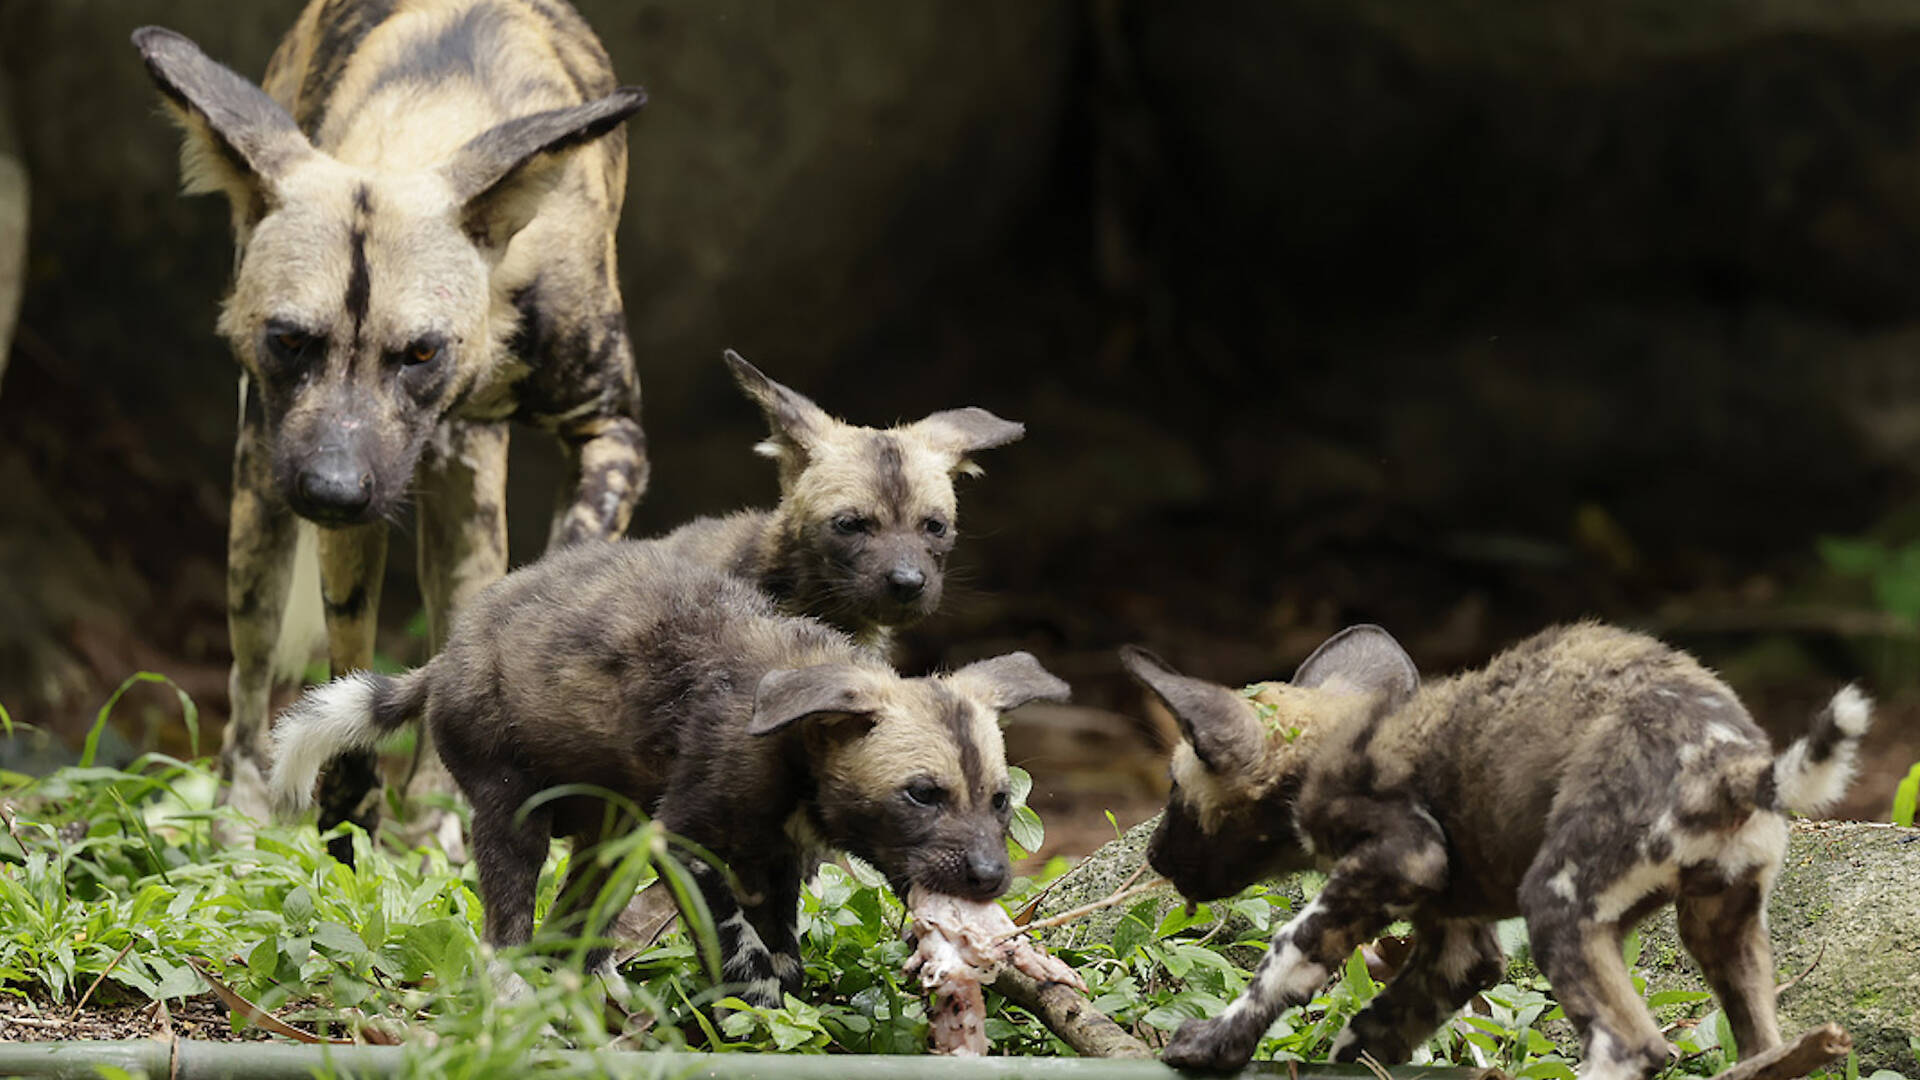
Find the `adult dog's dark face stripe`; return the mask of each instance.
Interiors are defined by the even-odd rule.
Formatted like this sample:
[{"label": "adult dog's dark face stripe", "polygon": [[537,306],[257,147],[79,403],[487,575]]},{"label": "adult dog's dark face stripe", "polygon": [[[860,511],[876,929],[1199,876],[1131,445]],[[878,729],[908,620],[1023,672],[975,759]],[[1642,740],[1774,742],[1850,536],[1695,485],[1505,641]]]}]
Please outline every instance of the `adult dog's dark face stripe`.
[{"label": "adult dog's dark face stripe", "polygon": [[364,183],[356,189],[354,200],[356,215],[349,237],[351,266],[343,306],[352,323],[352,352],[347,360],[351,367],[362,346],[364,324],[370,305],[370,274],[365,250],[368,219],[371,214],[370,192]]}]

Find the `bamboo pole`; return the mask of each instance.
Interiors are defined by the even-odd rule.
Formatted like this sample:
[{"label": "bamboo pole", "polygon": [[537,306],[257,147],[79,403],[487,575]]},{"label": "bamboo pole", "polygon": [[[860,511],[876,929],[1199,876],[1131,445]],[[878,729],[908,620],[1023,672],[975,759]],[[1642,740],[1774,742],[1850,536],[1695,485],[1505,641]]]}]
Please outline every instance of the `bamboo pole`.
[{"label": "bamboo pole", "polygon": [[[698,1077],[704,1080],[894,1080],[905,1075],[944,1080],[1172,1080],[1185,1075],[1154,1060],[996,1057],[963,1058],[857,1055],[708,1054],[685,1052],[621,1052],[545,1051],[530,1054],[525,1066],[562,1066],[632,1080]],[[271,1042],[218,1042],[130,1040],[0,1044],[0,1075],[96,1080],[103,1065],[135,1074],[191,1080],[308,1080],[319,1069],[368,1079],[401,1075],[409,1066],[405,1047],[305,1045]],[[1241,1075],[1309,1080],[1377,1080],[1378,1074],[1363,1066],[1257,1062]],[[1392,1080],[1495,1080],[1497,1070],[1399,1067],[1385,1071]]]}]

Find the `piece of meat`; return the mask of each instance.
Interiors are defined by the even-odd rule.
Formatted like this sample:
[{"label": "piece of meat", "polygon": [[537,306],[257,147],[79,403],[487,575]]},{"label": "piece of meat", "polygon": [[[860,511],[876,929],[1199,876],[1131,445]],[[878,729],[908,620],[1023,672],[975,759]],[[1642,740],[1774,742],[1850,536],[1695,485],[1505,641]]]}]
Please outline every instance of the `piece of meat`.
[{"label": "piece of meat", "polygon": [[1002,964],[1009,964],[1040,983],[1059,982],[1084,992],[1084,983],[1069,965],[1050,955],[1021,933],[997,901],[978,902],[914,889],[908,903],[918,947],[904,965],[904,974],[918,977],[921,987],[930,994],[930,1043],[935,1053],[959,1055],[982,1055],[989,1047],[984,1031],[985,1008],[982,986],[992,981]]}]

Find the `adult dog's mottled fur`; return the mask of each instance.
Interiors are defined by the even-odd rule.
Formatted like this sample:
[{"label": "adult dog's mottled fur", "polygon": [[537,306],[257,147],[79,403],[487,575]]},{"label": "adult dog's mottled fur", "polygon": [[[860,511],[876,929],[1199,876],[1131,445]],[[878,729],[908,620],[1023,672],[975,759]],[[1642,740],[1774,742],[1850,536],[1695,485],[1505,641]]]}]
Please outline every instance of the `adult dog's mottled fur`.
[{"label": "adult dog's mottled fur", "polygon": [[1622,936],[1655,907],[1674,901],[1682,940],[1707,976],[1745,1057],[1779,1044],[1765,903],[1787,846],[1786,811],[1813,812],[1844,794],[1871,704],[1850,686],[1836,695],[1804,738],[1777,757],[1728,686],[1688,656],[1648,637],[1592,623],[1547,630],[1498,656],[1486,667],[1421,689],[1416,669],[1392,638],[1375,626],[1354,627],[1332,638],[1302,665],[1291,684],[1263,684],[1253,698],[1177,673],[1143,649],[1123,651],[1125,666],[1171,708],[1186,738],[1173,759],[1174,789],[1148,858],[1191,899],[1231,895],[1258,878],[1319,864],[1330,872],[1321,894],[1276,934],[1247,992],[1216,1018],[1184,1024],[1164,1054],[1175,1065],[1231,1069],[1245,1063],[1278,1013],[1309,998],[1355,947],[1398,918],[1412,919],[1418,943],[1406,966],[1337,1038],[1335,1058],[1398,1062],[1504,968],[1492,921],[1524,914],[1536,957],[1583,1042],[1582,1080],[1638,1080],[1666,1066],[1671,1049],[1634,991],[1622,958]]},{"label": "adult dog's mottled fur", "polygon": [[724,355],[737,384],[765,413],[773,434],[755,449],[778,462],[781,498],[777,508],[694,521],[655,541],[678,555],[755,582],[787,612],[819,618],[865,642],[884,646],[893,627],[908,625],[935,611],[943,595],[945,563],[959,532],[954,476],[979,473],[970,455],[1020,439],[1025,427],[978,408],[946,409],[914,423],[880,429],[852,425],[833,418],[808,398],[770,379],[731,350]]},{"label": "adult dog's mottled fur", "polygon": [[[615,272],[613,244],[627,177],[623,122],[645,99],[639,89],[617,85],[602,46],[564,0],[312,0],[273,56],[261,88],[206,57],[192,42],[163,28],[142,28],[133,38],[184,133],[183,168],[188,191],[227,195],[237,244],[236,274],[217,323],[243,369],[229,546],[228,612],[234,653],[232,714],[222,758],[237,804],[259,814],[272,663],[290,588],[299,517],[316,523],[331,667],[339,673],[371,663],[388,520],[410,493],[418,510],[420,577],[434,646],[445,640],[450,612],[505,570],[504,486],[508,420],[519,419],[558,435],[575,465],[550,534],[554,543],[619,536],[647,480],[636,379]],[[328,816],[349,816],[372,782],[368,756],[344,763]]]},{"label": "adult dog's mottled fur", "polygon": [[535,882],[553,834],[572,837],[576,854],[559,917],[577,933],[582,901],[598,895],[606,879],[585,850],[632,823],[613,820],[600,800],[576,796],[546,803],[515,819],[530,797],[557,784],[591,784],[625,795],[664,825],[725,857],[745,889],[737,898],[712,871],[699,872],[703,893],[721,931],[726,975],[752,1003],[777,1005],[782,990],[797,990],[801,972],[794,927],[799,886],[818,846],[845,849],[878,867],[903,899],[912,887],[979,899],[997,896],[1010,880],[1003,837],[1011,805],[997,714],[1032,699],[1063,699],[1068,689],[1023,652],[983,661],[941,677],[901,679],[876,651],[815,620],[786,616],[752,583],[678,558],[649,543],[591,545],[548,556],[484,591],[460,614],[447,648],[427,666],[398,679],[361,673],[311,691],[279,720],[272,791],[283,808],[304,804],[322,764],[344,749],[362,747],[423,714],[473,810],[473,841],[491,944],[518,945],[531,935]]}]

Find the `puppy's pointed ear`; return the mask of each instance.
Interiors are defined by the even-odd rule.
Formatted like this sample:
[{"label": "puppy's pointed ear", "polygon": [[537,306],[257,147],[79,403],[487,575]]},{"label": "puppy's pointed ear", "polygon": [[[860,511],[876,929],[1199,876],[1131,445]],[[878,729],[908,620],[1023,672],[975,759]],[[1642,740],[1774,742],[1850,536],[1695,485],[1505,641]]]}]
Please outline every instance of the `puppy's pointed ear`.
[{"label": "puppy's pointed ear", "polygon": [[441,169],[460,204],[464,228],[487,252],[502,253],[510,239],[535,218],[545,199],[562,178],[573,150],[614,131],[647,101],[645,91],[629,85],[591,102],[520,116],[484,131],[463,145]]},{"label": "puppy's pointed ear", "polygon": [[1024,425],[1003,419],[984,409],[970,407],[934,413],[913,425],[913,430],[933,448],[952,457],[951,471],[968,475],[979,475],[982,470],[969,459],[972,453],[1005,445],[1024,437]]},{"label": "puppy's pointed ear", "polygon": [[1226,687],[1177,672],[1155,654],[1143,648],[1131,645],[1122,647],[1119,654],[1126,670],[1160,699],[1171,712],[1202,765],[1214,773],[1244,768],[1264,747],[1256,712],[1245,698]]},{"label": "puppy's pointed ear", "polygon": [[782,730],[799,721],[809,719],[856,719],[870,722],[879,709],[879,703],[873,692],[871,672],[851,664],[827,664],[804,668],[771,670],[763,676],[756,689],[753,714],[746,729],[748,735],[761,736]]},{"label": "puppy's pointed ear", "polygon": [[770,437],[755,447],[756,452],[781,462],[783,478],[805,465],[808,456],[839,422],[805,396],[771,379],[732,349],[726,349],[723,356],[735,381],[743,392],[760,407],[770,426]]},{"label": "puppy's pointed ear", "polygon": [[1046,671],[1032,655],[1022,650],[997,657],[972,663],[945,677],[953,688],[997,713],[1007,711],[1033,701],[1066,702],[1071,694],[1068,684]]},{"label": "puppy's pointed ear", "polygon": [[1417,692],[1420,682],[1418,670],[1409,656],[1389,633],[1377,625],[1361,624],[1342,630],[1323,643],[1301,664],[1292,681],[1295,686],[1306,688],[1323,688],[1345,692],[1383,695],[1388,708],[1398,708]]},{"label": "puppy's pointed ear", "polygon": [[277,185],[295,165],[315,152],[290,115],[257,85],[208,57],[193,41],[173,31],[154,25],[135,30],[131,38],[173,115],[184,130],[181,158],[184,187],[190,194],[221,192],[230,199],[237,229],[255,223],[278,198]]}]

